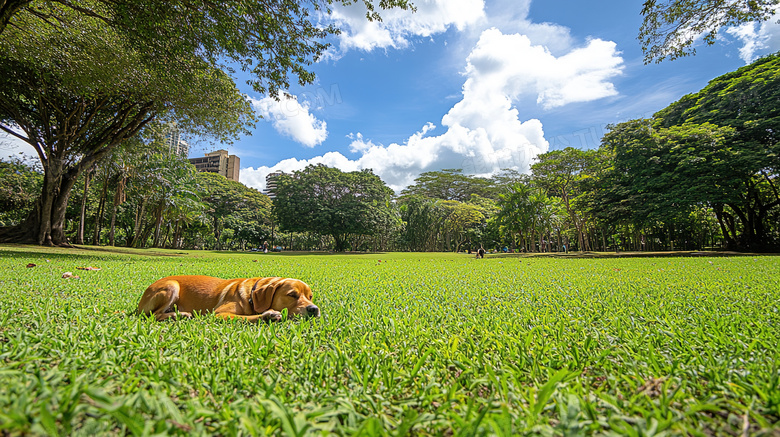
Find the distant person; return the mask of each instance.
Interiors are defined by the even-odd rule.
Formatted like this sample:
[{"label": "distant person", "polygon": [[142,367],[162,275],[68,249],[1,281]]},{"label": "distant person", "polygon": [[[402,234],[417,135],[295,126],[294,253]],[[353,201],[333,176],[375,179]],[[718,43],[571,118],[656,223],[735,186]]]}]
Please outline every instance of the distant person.
[{"label": "distant person", "polygon": [[267,242],[264,241],[263,244],[262,248],[264,253],[268,253],[268,246]]},{"label": "distant person", "polygon": [[477,251],[477,258],[480,259],[480,258],[484,258],[485,252],[484,248],[481,245],[480,247]]}]

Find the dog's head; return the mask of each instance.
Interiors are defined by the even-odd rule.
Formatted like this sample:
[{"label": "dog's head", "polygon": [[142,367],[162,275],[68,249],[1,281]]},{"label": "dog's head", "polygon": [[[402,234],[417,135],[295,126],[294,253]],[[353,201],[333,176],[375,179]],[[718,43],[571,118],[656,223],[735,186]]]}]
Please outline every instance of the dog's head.
[{"label": "dog's head", "polygon": [[298,316],[307,317],[317,317],[321,314],[318,307],[312,303],[312,292],[310,287],[304,282],[297,279],[289,278],[262,278],[256,282],[253,288],[252,295],[254,310],[259,314],[269,310],[281,311],[287,308],[289,317],[294,317]]}]

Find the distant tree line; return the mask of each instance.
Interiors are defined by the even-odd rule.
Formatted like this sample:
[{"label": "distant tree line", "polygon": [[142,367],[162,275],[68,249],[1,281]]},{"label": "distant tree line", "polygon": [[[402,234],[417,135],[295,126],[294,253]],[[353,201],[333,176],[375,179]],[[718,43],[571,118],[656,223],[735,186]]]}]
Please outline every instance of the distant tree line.
[{"label": "distant tree line", "polygon": [[[598,150],[568,148],[538,155],[529,176],[507,170],[491,178],[473,177],[453,169],[423,173],[395,199],[382,191],[383,183],[369,172],[351,173],[374,178],[371,193],[338,178],[339,171],[318,165],[282,179],[275,205],[281,229],[318,235],[299,247],[365,250],[458,251],[480,247],[511,251],[700,250],[714,248],[762,252],[780,249],[780,105],[780,56],[773,55],[713,80],[700,92],[688,95],[648,119],[634,120],[610,126]],[[341,205],[337,199],[350,199]]]}]

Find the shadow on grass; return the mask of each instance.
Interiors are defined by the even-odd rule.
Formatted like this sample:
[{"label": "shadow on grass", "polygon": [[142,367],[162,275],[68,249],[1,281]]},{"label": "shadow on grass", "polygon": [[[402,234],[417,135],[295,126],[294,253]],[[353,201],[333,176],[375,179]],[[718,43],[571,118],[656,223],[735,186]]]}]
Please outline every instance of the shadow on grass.
[{"label": "shadow on grass", "polygon": [[[131,257],[189,257],[193,258],[214,257],[252,256],[260,258],[264,257],[339,256],[353,256],[358,257],[391,255],[403,258],[403,254],[416,255],[426,254],[434,256],[438,254],[448,254],[443,252],[341,252],[319,251],[294,251],[268,252],[195,250],[149,249],[103,246],[74,246],[69,248],[14,244],[1,244],[0,249],[0,258],[20,257],[53,259],[92,258],[103,256]],[[593,259],[624,258],[692,257],[727,257],[750,256],[778,256],[778,253],[751,253],[728,251],[649,251],[643,252],[573,252],[565,253],[557,252],[535,253],[488,253],[484,258],[528,258]],[[462,256],[475,257],[462,252]]]},{"label": "shadow on grass", "polygon": [[638,251],[636,252],[571,252],[567,253],[555,252],[539,253],[487,254],[485,258],[550,258],[573,259],[597,259],[620,258],[647,258],[670,257],[727,257],[750,256],[778,256],[778,253],[755,253],[728,251],[648,251],[642,252]]},{"label": "shadow on grass", "polygon": [[86,246],[56,247],[13,244],[2,244],[0,247],[0,257],[44,257],[50,259],[73,258],[92,258],[103,255],[134,256],[145,257],[143,256],[156,257],[178,257],[190,255],[188,252],[162,251],[154,249],[144,249],[101,246]]},{"label": "shadow on grass", "polygon": [[382,255],[386,252],[351,252],[315,251],[284,251],[280,252],[271,252],[267,253],[259,252],[244,252],[247,254],[253,254],[267,256],[269,255],[274,256],[309,256],[316,255],[314,256],[352,255],[356,256],[377,255]]}]

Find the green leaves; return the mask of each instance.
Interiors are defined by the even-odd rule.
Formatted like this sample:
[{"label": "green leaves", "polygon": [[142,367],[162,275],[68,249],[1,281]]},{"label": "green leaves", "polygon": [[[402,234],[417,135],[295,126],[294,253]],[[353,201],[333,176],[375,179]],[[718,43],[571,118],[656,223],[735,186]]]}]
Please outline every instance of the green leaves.
[{"label": "green leaves", "polygon": [[720,28],[755,21],[766,21],[774,15],[779,0],[756,0],[729,2],[718,0],[645,0],[641,13],[645,17],[638,36],[641,43],[646,63],[662,61],[667,58],[671,60],[690,55],[695,54],[694,41],[701,36],[708,45],[714,44]]},{"label": "green leaves", "polygon": [[31,208],[40,191],[43,180],[41,173],[34,167],[17,158],[7,161],[0,161],[0,212],[0,226],[11,226],[22,221]]}]

